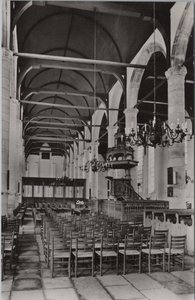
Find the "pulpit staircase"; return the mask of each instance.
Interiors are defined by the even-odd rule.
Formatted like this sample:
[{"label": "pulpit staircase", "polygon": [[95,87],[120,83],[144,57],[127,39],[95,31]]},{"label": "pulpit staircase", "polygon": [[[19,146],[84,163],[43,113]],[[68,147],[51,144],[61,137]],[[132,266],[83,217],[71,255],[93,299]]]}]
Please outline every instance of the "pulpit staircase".
[{"label": "pulpit staircase", "polygon": [[132,185],[130,184],[130,180],[128,179],[113,179],[112,184],[111,195],[115,197],[116,200],[121,201],[128,202],[145,201],[134,189]]}]

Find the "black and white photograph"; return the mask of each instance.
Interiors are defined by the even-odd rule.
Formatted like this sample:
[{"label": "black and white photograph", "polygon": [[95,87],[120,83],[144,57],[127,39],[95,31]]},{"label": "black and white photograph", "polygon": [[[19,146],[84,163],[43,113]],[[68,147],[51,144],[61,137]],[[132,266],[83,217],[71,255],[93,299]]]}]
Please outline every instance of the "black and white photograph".
[{"label": "black and white photograph", "polygon": [[194,89],[194,1],[40,1],[1,0],[1,86],[1,278],[1,300],[194,300]]}]

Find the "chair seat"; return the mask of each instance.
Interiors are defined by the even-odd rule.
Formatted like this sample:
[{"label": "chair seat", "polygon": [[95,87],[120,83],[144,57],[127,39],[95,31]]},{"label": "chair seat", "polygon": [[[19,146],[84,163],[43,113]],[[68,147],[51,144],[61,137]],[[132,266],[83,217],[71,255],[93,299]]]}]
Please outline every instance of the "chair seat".
[{"label": "chair seat", "polygon": [[[127,257],[129,254],[129,256],[132,255],[140,255],[140,252],[138,250],[132,249],[133,250],[127,249],[126,252]],[[119,253],[124,255],[125,253],[125,251],[123,250],[119,250]]]},{"label": "chair seat", "polygon": [[151,251],[148,249],[142,249],[142,253],[148,254],[151,253],[151,255],[163,254],[164,250],[165,249],[151,249]]},{"label": "chair seat", "polygon": [[124,248],[125,245],[124,242],[120,242],[119,244],[119,248]]},{"label": "chair seat", "polygon": [[9,244],[5,245],[4,252],[10,252],[15,249],[15,245],[14,244],[12,248],[12,245],[7,245]]},{"label": "chair seat", "polygon": [[95,249],[100,249],[101,247],[101,243],[97,242],[99,243],[95,243]]},{"label": "chair seat", "polygon": [[[84,251],[78,251],[77,256],[78,257],[79,257],[83,258],[81,257],[85,258],[89,257],[93,257],[93,253],[92,252]],[[73,255],[76,256],[76,254],[77,253],[73,252]]]},{"label": "chair seat", "polygon": [[69,258],[70,257],[70,253],[69,252],[59,251],[55,251],[54,256],[56,258]]},{"label": "chair seat", "polygon": [[[117,253],[114,251],[107,251],[103,250],[102,252],[102,256],[104,257],[117,256]],[[96,251],[96,254],[100,256],[101,256],[101,251]]]},{"label": "chair seat", "polygon": [[[184,252],[184,250],[182,249],[171,249],[171,254],[183,254]],[[165,251],[166,254],[169,254],[169,248],[166,248]]]}]

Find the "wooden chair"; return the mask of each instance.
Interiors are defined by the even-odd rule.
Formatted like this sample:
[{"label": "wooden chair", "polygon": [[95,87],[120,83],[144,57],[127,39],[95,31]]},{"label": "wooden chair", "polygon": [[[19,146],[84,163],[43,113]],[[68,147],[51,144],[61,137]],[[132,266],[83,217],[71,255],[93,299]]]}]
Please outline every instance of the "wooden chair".
[{"label": "wooden chair", "polygon": [[57,230],[52,228],[47,224],[46,223],[46,227],[44,235],[43,244],[45,259],[45,261],[47,265],[47,267],[49,267],[50,261],[51,252],[52,244],[52,236],[54,236],[54,234],[56,239],[55,244],[57,248],[58,246],[58,249],[61,249],[63,244],[64,239],[63,238]]},{"label": "wooden chair", "polygon": [[[53,236],[52,235],[51,242],[51,256],[50,263],[51,277],[54,277],[54,272],[57,270],[63,270],[67,269],[69,279],[71,276],[71,250],[72,252],[71,245],[71,239],[66,239],[63,244],[60,244],[57,238]],[[67,267],[67,268],[65,267],[66,265]]]},{"label": "wooden chair", "polygon": [[147,259],[146,260],[148,264],[148,272],[150,273],[151,271],[151,267],[154,266],[161,266],[162,264],[163,273],[165,270],[165,250],[166,240],[165,235],[156,235],[150,237],[149,248],[143,249],[142,248],[143,258],[143,263],[144,261],[144,255]]},{"label": "wooden chair", "polygon": [[150,237],[151,237],[152,226],[146,226],[148,227],[144,226],[146,227],[140,227],[139,232],[140,235],[141,233],[142,237],[142,243],[143,241],[142,247],[144,248],[148,248],[149,246]]},{"label": "wooden chair", "polygon": [[5,272],[4,268],[5,260],[4,262],[5,258],[5,251],[4,253],[5,245],[5,236],[3,235],[1,235],[1,281],[5,280],[4,279],[4,272]]},{"label": "wooden chair", "polygon": [[86,237],[80,236],[76,238],[76,249],[72,253],[74,257],[75,275],[76,278],[79,270],[91,270],[91,275],[94,276],[94,248],[94,238],[92,237],[84,236]]},{"label": "wooden chair", "polygon": [[103,265],[105,262],[111,264],[111,266],[115,265],[117,275],[118,273],[118,239],[117,239],[113,237],[105,237],[101,236],[101,244],[100,251],[95,251],[96,255],[99,257],[100,267],[100,274],[102,277],[103,273]]},{"label": "wooden chair", "polygon": [[7,219],[7,223],[6,230],[4,231],[8,232],[12,232],[19,233],[20,220],[17,218],[13,218],[11,219]]},{"label": "wooden chair", "polygon": [[13,261],[16,249],[16,241],[14,236],[14,232],[5,232],[7,233],[2,233],[3,241],[4,244],[3,249],[4,247],[3,258],[4,269],[5,271],[7,260],[9,263],[9,268],[11,271],[12,267]]},{"label": "wooden chair", "polygon": [[166,248],[165,250],[165,254],[167,259],[168,265],[168,272],[172,271],[171,270],[171,266],[173,266],[173,267],[177,264],[181,264],[182,266],[182,270],[184,270],[184,257],[186,241],[186,235],[179,236],[175,236],[171,235],[170,239],[169,248]]},{"label": "wooden chair", "polygon": [[1,216],[1,228],[2,232],[4,232],[6,228],[7,223],[7,219],[6,215],[2,215],[4,216]]},{"label": "wooden chair", "polygon": [[119,255],[123,256],[123,272],[124,276],[126,274],[126,270],[128,265],[132,267],[133,266],[138,266],[139,270],[139,273],[141,273],[141,257],[142,251],[141,253],[142,247],[142,237],[139,235],[135,236],[126,236],[125,238],[124,249],[119,249]]}]

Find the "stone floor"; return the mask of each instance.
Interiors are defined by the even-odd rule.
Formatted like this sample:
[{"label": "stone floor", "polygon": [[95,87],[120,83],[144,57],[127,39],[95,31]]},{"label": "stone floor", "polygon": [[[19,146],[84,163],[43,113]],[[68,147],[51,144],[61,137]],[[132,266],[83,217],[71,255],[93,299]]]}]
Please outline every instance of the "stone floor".
[{"label": "stone floor", "polygon": [[115,275],[111,274],[102,276],[97,275],[94,277],[89,276],[74,278],[70,279],[63,275],[52,278],[50,272],[46,266],[44,259],[42,244],[39,229],[34,227],[32,216],[32,212],[29,208],[25,215],[24,223],[20,237],[20,251],[17,263],[14,269],[14,274],[6,274],[5,279],[2,283],[1,288],[1,299],[4,300],[91,300],[142,300],[146,299],[151,300],[190,300],[194,299],[194,259],[191,257],[185,257],[185,271],[175,271],[170,273],[164,272],[152,272],[151,274],[145,273],[133,273],[125,275]]}]

